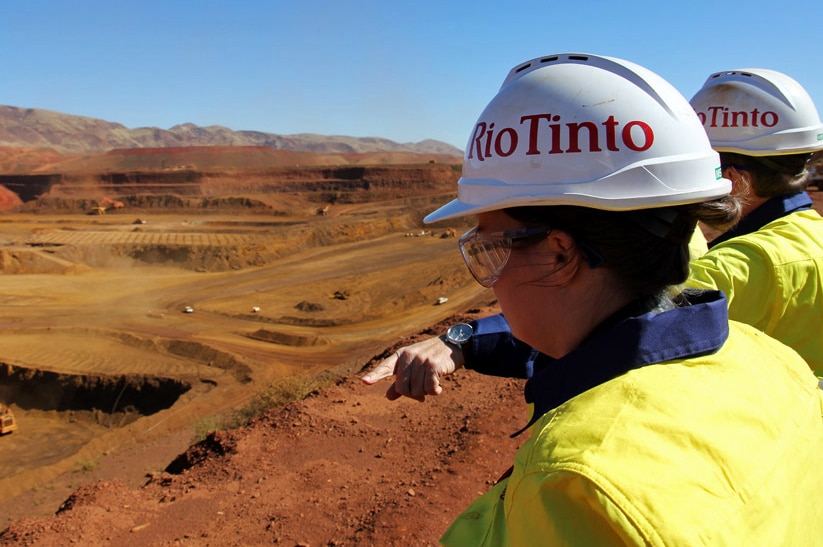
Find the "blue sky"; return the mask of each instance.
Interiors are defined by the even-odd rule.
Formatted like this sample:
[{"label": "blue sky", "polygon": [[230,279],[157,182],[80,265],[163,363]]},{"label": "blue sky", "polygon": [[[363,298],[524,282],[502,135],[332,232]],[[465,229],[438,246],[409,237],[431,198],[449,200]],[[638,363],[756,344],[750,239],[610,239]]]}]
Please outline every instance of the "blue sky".
[{"label": "blue sky", "polygon": [[185,122],[281,134],[307,133],[382,137],[404,143],[436,138],[463,149],[473,124],[510,69],[524,60],[551,53],[580,52],[622,57],[657,72],[690,98],[712,71],[758,67],[783,71],[800,81],[823,111],[823,51],[820,32],[823,4],[820,0],[781,1],[695,0],[688,2],[645,1],[550,1],[346,0],[188,0],[1,0],[0,11],[0,104],[51,110],[121,123],[128,127],[168,127]]}]

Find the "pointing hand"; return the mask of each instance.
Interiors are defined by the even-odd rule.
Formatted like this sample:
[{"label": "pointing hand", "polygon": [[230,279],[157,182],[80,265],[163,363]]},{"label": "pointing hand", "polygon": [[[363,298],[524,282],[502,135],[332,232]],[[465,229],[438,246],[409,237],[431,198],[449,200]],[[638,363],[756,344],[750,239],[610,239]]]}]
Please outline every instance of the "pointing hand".
[{"label": "pointing hand", "polygon": [[378,364],[373,370],[361,379],[365,384],[372,385],[382,379],[394,376],[394,381],[387,390],[386,396],[390,401],[405,396],[423,402],[426,395],[439,395],[443,389],[440,382],[441,378],[449,375],[464,365],[462,351],[458,348],[445,342],[442,337],[433,337],[402,348]]}]

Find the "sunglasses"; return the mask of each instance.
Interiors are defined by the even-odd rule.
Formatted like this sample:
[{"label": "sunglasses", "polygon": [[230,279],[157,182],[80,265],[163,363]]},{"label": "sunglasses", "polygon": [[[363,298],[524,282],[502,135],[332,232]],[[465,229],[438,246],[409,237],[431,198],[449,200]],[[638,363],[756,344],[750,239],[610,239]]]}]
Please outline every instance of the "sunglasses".
[{"label": "sunglasses", "polygon": [[485,233],[480,233],[477,227],[473,227],[460,238],[458,243],[462,257],[474,279],[483,287],[490,288],[496,283],[511,254],[512,246],[515,241],[545,236],[550,233],[552,229],[547,227],[537,227],[508,231]]}]

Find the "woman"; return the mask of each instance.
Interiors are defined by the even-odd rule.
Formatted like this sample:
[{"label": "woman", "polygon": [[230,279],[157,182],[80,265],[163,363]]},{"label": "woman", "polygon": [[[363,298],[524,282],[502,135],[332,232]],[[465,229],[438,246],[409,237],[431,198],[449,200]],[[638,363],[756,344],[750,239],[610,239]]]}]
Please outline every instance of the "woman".
[{"label": "woman", "polygon": [[743,220],[732,229],[710,242],[708,252],[692,263],[688,286],[721,289],[727,296],[731,318],[754,326],[796,350],[819,376],[823,377],[823,219],[812,207],[812,200],[805,191],[813,153],[823,150],[823,125],[813,101],[799,83],[783,73],[764,69],[742,69],[711,74],[702,88],[690,101],[702,122],[714,149],[719,152],[725,176],[733,181],[735,193],[743,198]]},{"label": "woman", "polygon": [[[689,246],[693,260],[687,286],[722,290],[727,298],[730,318],[754,326],[796,350],[818,376],[823,377],[823,219],[812,207],[812,200],[805,191],[812,159],[823,150],[823,123],[809,94],[797,81],[782,73],[764,68],[717,72],[711,75],[691,101],[714,149],[720,152],[723,175],[734,182],[734,194],[742,198],[742,217],[739,223],[711,242],[709,253],[700,230],[695,231]],[[505,318],[500,314],[471,322],[474,334],[469,343],[457,347],[444,344],[445,336],[424,341],[402,349],[364,379],[370,384],[397,369],[409,368],[415,379],[408,387],[391,385],[387,394],[391,399],[404,395],[418,399],[441,392],[439,378],[463,366],[486,373],[528,378],[537,362],[546,359],[512,336]],[[500,372],[495,364],[505,360],[520,365]]]},{"label": "woman", "polygon": [[[688,103],[672,86],[650,71],[624,60],[591,55],[561,54],[534,59],[515,68],[479,118],[469,140],[456,199],[426,217],[427,222],[477,214],[479,224],[460,239],[460,250],[471,273],[482,285],[493,288],[515,337],[550,358],[536,365],[524,391],[535,412],[526,427],[530,435],[517,452],[511,474],[467,508],[442,538],[444,545],[692,545],[810,545],[821,541],[823,477],[813,471],[823,448],[823,401],[814,376],[797,353],[753,328],[727,319],[726,300],[718,291],[679,292],[676,287],[688,277],[688,243],[698,220],[714,226],[733,223],[739,211],[702,126]],[[418,380],[410,376],[394,380],[401,392]]]}]

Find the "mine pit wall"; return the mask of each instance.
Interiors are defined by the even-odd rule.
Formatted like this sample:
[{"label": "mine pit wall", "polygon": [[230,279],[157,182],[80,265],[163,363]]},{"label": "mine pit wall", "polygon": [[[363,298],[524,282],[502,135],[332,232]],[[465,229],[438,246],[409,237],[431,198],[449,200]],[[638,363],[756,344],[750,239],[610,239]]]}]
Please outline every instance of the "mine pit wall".
[{"label": "mine pit wall", "polygon": [[21,409],[59,412],[82,411],[98,412],[108,415],[126,413],[147,416],[171,407],[185,393],[191,389],[191,385],[182,381],[164,378],[133,375],[123,376],[81,375],[63,374],[0,363],[0,401],[8,405],[15,405]]},{"label": "mine pit wall", "polygon": [[[39,196],[87,198],[97,200],[104,196],[112,199],[141,194],[173,194],[181,196],[218,195],[236,195],[240,193],[271,193],[300,192],[314,195],[316,201],[360,201],[393,196],[397,191],[411,188],[426,193],[434,191],[453,191],[460,174],[460,165],[430,163],[432,164],[379,166],[299,167],[246,170],[159,170],[98,173],[73,173],[34,175],[0,175],[0,184],[18,195],[24,203],[36,200]],[[354,199],[352,195],[367,189],[366,198]]]},{"label": "mine pit wall", "polygon": [[[199,183],[202,179],[202,173],[191,170],[181,170],[179,171],[149,172],[129,172],[117,173],[117,172],[102,174],[98,176],[98,181],[102,184],[112,187],[136,185],[141,186],[147,184],[178,185],[186,185]],[[70,176],[66,178],[67,184],[71,182]]]},{"label": "mine pit wall", "polygon": [[[311,201],[327,203],[358,203],[388,199],[404,196],[447,192],[453,193],[460,175],[459,166],[439,164],[381,167],[352,167],[285,169],[255,172],[253,180],[257,182],[257,189],[275,193],[307,193]],[[214,182],[204,178],[205,185]],[[251,183],[247,182],[245,186],[251,190]],[[253,174],[246,173],[244,181]]]},{"label": "mine pit wall", "polygon": [[91,197],[98,200],[103,196],[113,198],[130,195],[148,194],[173,194],[185,196],[197,196],[202,194],[200,187],[204,174],[192,171],[175,171],[171,172],[117,172],[97,174],[63,174],[59,183],[51,187],[49,195],[55,197]]},{"label": "mine pit wall", "polygon": [[52,187],[59,184],[62,180],[62,175],[58,174],[46,174],[42,175],[0,175],[0,184],[8,189],[18,195],[23,202],[32,201],[36,199],[41,195],[46,194],[50,191]]}]

